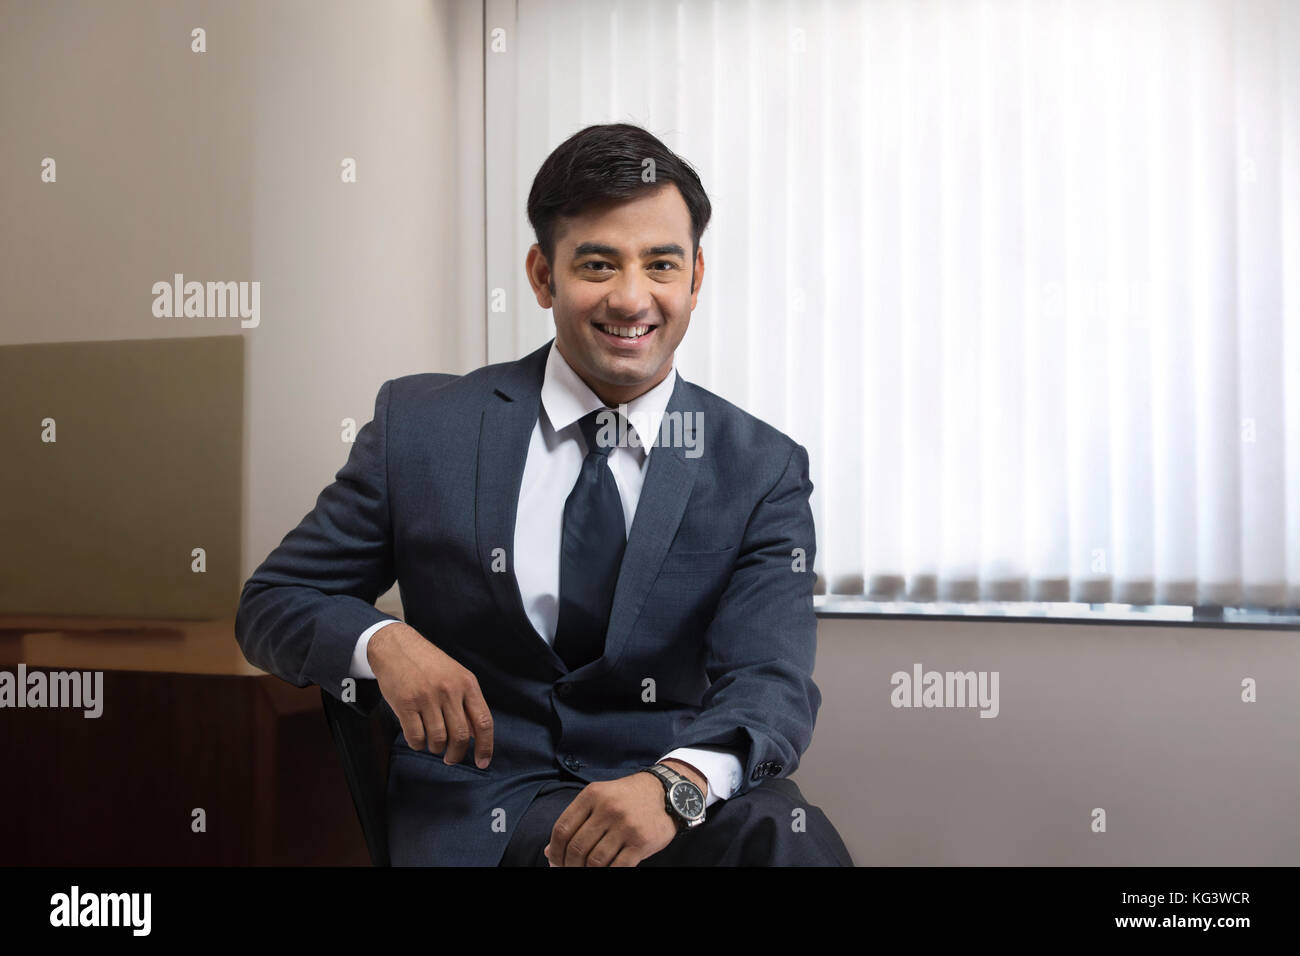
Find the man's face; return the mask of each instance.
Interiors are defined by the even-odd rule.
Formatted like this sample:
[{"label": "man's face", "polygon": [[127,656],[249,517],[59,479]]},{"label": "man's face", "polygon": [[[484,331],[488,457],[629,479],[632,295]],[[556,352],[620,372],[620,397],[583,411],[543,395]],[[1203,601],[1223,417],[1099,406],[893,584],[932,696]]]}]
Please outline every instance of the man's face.
[{"label": "man's face", "polygon": [[704,268],[702,248],[691,262],[691,234],[689,210],[674,184],[668,183],[637,198],[589,210],[580,216],[561,220],[555,245],[553,270],[534,243],[527,256],[526,269],[540,306],[552,309],[556,328],[556,346],[566,361],[608,406],[628,402],[663,381],[671,368],[674,352],[686,332],[701,287]]}]

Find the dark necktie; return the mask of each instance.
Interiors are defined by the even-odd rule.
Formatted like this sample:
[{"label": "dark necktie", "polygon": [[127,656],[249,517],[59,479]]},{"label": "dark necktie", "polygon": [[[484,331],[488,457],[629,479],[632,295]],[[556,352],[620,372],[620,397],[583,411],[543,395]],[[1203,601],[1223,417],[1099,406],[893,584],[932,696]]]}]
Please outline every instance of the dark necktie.
[{"label": "dark necktie", "polygon": [[619,423],[617,413],[608,409],[598,409],[583,417],[579,423],[588,451],[579,476],[565,504],[561,549],[558,618],[554,650],[572,671],[600,657],[603,651],[615,587],[626,543],[625,523],[621,500],[608,460],[613,445],[601,447],[597,441],[598,417],[604,411]]}]

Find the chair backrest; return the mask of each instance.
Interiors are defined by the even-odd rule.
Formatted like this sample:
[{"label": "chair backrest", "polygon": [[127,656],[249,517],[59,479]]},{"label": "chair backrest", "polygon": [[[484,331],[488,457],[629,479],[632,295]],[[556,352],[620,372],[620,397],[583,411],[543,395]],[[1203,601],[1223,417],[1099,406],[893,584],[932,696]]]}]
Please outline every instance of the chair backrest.
[{"label": "chair backrest", "polygon": [[394,733],[392,712],[381,699],[368,718],[322,689],[321,695],[324,714],[341,761],[347,785],[354,804],[373,865],[390,866],[387,832],[387,790],[388,760]]}]

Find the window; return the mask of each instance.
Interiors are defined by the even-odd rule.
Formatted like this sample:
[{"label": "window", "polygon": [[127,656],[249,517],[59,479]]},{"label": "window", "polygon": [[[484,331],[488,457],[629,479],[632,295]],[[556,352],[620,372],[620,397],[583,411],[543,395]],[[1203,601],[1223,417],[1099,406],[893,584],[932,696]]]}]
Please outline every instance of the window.
[{"label": "window", "polygon": [[508,54],[487,53],[488,286],[506,290],[507,311],[489,317],[489,361],[515,358],[554,334],[522,277],[522,252],[533,240],[523,210],[532,175],[553,145],[590,122],[641,123],[697,168],[715,208],[702,242],[708,271],[699,305],[677,358],[680,373],[779,427],[810,449],[818,539],[817,570],[825,607],[850,598],[919,602],[1024,601],[1292,608],[1300,604],[1300,4],[1284,2],[978,2],[555,4],[519,1]]}]

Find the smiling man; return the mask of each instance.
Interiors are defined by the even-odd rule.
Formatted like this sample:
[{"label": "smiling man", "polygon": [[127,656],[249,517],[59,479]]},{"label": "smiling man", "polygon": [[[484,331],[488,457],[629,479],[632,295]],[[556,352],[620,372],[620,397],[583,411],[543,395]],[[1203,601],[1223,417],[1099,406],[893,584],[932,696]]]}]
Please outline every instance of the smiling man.
[{"label": "smiling man", "polygon": [[[526,357],[459,376],[421,374],[386,381],[346,463],[311,511],[246,582],[236,618],[236,634],[248,660],[300,686],[315,682],[349,704],[348,677],[364,685],[356,709],[385,708],[397,727],[389,775],[389,850],[394,864],[545,865],[853,865],[830,821],[788,779],[810,742],[821,695],[811,678],[817,633],[812,603],[815,546],[806,451],[786,435],[676,374],[673,357],[688,328],[704,277],[703,235],[711,207],[696,173],[648,132],[616,123],[584,129],[559,146],[539,169],[527,205],[537,238],[525,264],[538,304],[553,311],[556,337]],[[372,605],[397,580],[406,622],[391,620]],[[686,421],[689,434],[660,426]]]}]

